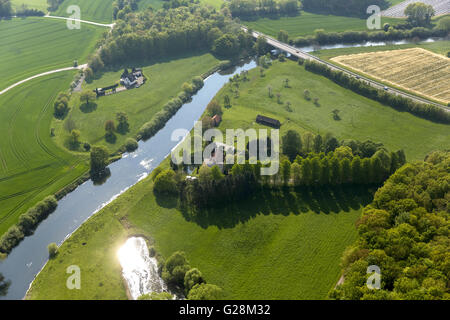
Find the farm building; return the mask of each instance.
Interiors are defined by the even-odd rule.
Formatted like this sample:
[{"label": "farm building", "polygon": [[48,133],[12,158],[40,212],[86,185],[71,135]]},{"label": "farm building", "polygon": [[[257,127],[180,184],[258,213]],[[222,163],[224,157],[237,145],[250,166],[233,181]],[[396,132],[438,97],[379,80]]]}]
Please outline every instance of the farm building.
[{"label": "farm building", "polygon": [[120,78],[120,83],[128,88],[134,86],[139,87],[143,82],[143,74],[141,69],[137,68],[132,68],[132,70],[133,71],[129,72],[128,69],[125,69]]},{"label": "farm building", "polygon": [[256,122],[263,125],[270,126],[275,128],[279,128],[281,125],[280,121],[275,119],[260,115],[257,115],[256,120]]}]

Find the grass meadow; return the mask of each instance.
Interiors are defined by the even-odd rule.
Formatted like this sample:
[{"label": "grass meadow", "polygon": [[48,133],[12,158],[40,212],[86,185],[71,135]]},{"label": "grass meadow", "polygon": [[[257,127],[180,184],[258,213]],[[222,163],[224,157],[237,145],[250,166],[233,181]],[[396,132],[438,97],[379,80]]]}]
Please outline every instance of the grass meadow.
[{"label": "grass meadow", "polygon": [[64,151],[57,147],[50,135],[50,124],[53,117],[53,100],[58,92],[67,88],[75,72],[62,72],[33,80],[11,90],[0,97],[0,135],[5,138],[0,140],[0,235],[4,233],[11,225],[16,223],[20,214],[46,196],[54,193],[73,181],[87,171],[86,156],[75,156]]},{"label": "grass meadow", "polygon": [[[450,142],[448,138],[449,126],[422,119],[405,112],[399,112],[392,108],[366,98],[343,88],[324,77],[307,71],[302,67],[291,61],[284,62],[274,61],[274,65],[265,71],[265,76],[261,77],[259,71],[255,69],[249,72],[250,81],[240,82],[238,98],[232,92],[229,84],[218,93],[217,100],[222,104],[225,94],[230,95],[232,107],[224,112],[221,123],[219,128],[260,128],[255,122],[256,115],[261,114],[278,119],[282,123],[280,135],[290,129],[294,129],[300,132],[308,132],[324,134],[329,131],[339,139],[356,139],[362,141],[369,139],[376,142],[381,142],[390,150],[404,149],[409,161],[422,160],[426,154],[434,150],[446,149],[450,147]],[[319,98],[317,107],[312,101],[307,101],[303,96],[305,90],[309,90],[312,98]],[[334,120],[331,112],[335,109],[340,110],[341,120]],[[273,97],[269,99],[268,92],[268,86],[272,87]],[[292,112],[287,111],[286,102],[291,102]],[[284,87],[285,78],[289,79],[289,88]],[[281,94],[280,103],[277,102],[276,94]]]},{"label": "grass meadow", "polygon": [[61,3],[56,11],[51,13],[54,15],[68,17],[73,13],[67,13],[68,7],[72,5],[76,5],[80,7],[81,11],[81,19],[101,23],[111,23],[113,19],[113,4],[114,0],[66,0]]},{"label": "grass meadow", "polygon": [[[302,11],[300,15],[293,17],[265,18],[261,18],[254,21],[241,21],[246,25],[255,30],[276,38],[280,30],[284,30],[288,32],[290,38],[294,38],[300,36],[312,35],[316,29],[323,29],[328,32],[361,31],[367,31],[366,19],[329,15],[316,14]],[[404,20],[398,19],[382,17],[382,24],[386,23],[395,24]]]},{"label": "grass meadow", "polygon": [[[165,61],[155,62],[143,67],[143,71],[148,81],[141,87],[98,98],[95,107],[88,110],[80,108],[79,93],[74,93],[70,101],[71,110],[65,119],[72,119],[77,129],[81,131],[80,140],[92,144],[103,145],[109,148],[111,152],[116,151],[125,141],[127,137],[136,135],[143,124],[151,119],[156,112],[160,111],[167,101],[176,96],[181,90],[181,86],[185,81],[189,81],[194,77],[209,71],[219,64],[219,61],[210,54],[198,54],[172,58]],[[106,142],[104,125],[107,120],[114,120],[117,112],[125,112],[129,119],[129,131],[125,133],[116,133],[116,141]],[[118,82],[124,69],[119,69],[115,71],[103,74],[101,78],[89,84],[85,83],[83,89],[93,90],[97,87],[105,87]],[[68,147],[67,140],[69,133],[64,127],[64,121],[54,119],[52,125],[55,129],[59,145]]]},{"label": "grass meadow", "polygon": [[0,36],[2,40],[2,45],[0,48],[0,88],[3,89],[16,82],[39,73],[65,67],[69,67],[73,65],[73,60],[78,60],[80,64],[84,62],[89,54],[93,52],[95,44],[102,32],[106,30],[105,28],[84,24],[83,23],[80,30],[69,30],[66,25],[65,21],[36,17],[29,17],[25,19],[16,18],[0,21]]},{"label": "grass meadow", "polygon": [[11,5],[12,3],[13,8],[20,8],[23,4],[27,6],[28,8],[33,9],[37,9],[43,11],[44,13],[48,13],[47,12],[48,5],[46,0],[11,0]]},{"label": "grass meadow", "polygon": [[[35,280],[28,295],[27,299],[126,299],[126,294],[117,257],[117,251],[129,235],[142,234],[153,243],[156,250],[166,258],[179,249],[185,251],[191,265],[200,269],[208,282],[216,284],[223,288],[226,299],[324,299],[329,291],[336,283],[340,275],[339,261],[344,248],[355,241],[357,235],[354,224],[361,211],[361,206],[370,201],[371,193],[359,190],[339,190],[335,192],[322,191],[312,194],[306,191],[264,192],[247,201],[208,212],[208,218],[196,222],[188,221],[176,207],[176,200],[172,198],[154,198],[151,179],[144,179],[90,219],[62,244],[56,259],[50,260]],[[84,271],[82,290],[68,290],[65,285],[65,267],[75,263]]]}]

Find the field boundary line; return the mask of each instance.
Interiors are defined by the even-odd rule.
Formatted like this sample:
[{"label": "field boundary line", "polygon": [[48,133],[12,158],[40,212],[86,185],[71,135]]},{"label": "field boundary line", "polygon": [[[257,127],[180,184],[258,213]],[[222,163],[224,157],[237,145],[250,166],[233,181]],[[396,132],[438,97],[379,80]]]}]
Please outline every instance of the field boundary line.
[{"label": "field boundary line", "polygon": [[88,64],[84,64],[77,67],[69,67],[57,69],[41,73],[17,82],[12,85],[1,91],[0,90],[0,95],[1,95],[18,86],[33,79],[52,74],[65,71],[75,70],[79,70],[83,69],[88,66],[86,65]]},{"label": "field boundary line", "polygon": [[71,18],[58,16],[52,16],[47,14],[47,15],[44,16],[44,18],[49,18],[65,20],[74,21],[89,24],[103,27],[112,28],[114,27],[115,23],[109,24],[98,23],[96,22],[85,20]]}]

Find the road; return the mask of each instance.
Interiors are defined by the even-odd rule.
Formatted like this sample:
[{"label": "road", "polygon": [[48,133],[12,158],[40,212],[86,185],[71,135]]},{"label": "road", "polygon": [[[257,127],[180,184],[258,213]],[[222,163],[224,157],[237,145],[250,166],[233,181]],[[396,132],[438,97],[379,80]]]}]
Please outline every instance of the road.
[{"label": "road", "polygon": [[114,23],[110,24],[104,24],[91,21],[83,20],[79,19],[75,19],[66,17],[55,16],[51,16],[47,14],[47,15],[44,16],[44,18],[63,19],[63,20],[78,21],[82,23],[84,23],[99,26],[111,28],[113,28],[115,24]]},{"label": "road", "polygon": [[83,69],[87,67],[87,63],[82,65],[77,66],[79,67],[72,67],[62,68],[45,72],[35,75],[15,83],[12,85],[1,91],[0,90],[0,95],[1,95],[12,89],[17,86],[33,79],[51,74],[70,70],[79,70]]},{"label": "road", "polygon": [[[355,73],[339,66],[323,60],[313,55],[303,51],[295,47],[277,40],[262,33],[255,31],[254,30],[252,36],[256,38],[262,36],[266,38],[268,44],[278,49],[289,53],[297,57],[302,58],[306,60],[312,60],[319,63],[327,65],[330,69],[341,71],[346,74],[353,77],[357,78],[361,81],[367,82],[370,85],[375,88],[383,90],[386,86],[386,85],[368,78]],[[443,109],[448,112],[450,111],[450,108],[432,101],[404,92],[394,88],[389,87],[389,92],[407,98],[411,99],[417,102],[422,103],[433,105]],[[247,31],[248,28],[242,27],[243,30]]]}]

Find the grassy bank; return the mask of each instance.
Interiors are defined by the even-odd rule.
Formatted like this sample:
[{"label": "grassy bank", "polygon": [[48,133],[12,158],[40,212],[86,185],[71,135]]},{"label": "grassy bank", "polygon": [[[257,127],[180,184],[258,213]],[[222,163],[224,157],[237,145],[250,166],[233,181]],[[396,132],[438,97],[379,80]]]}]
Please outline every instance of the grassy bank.
[{"label": "grassy bank", "polygon": [[[146,179],[135,186],[84,224],[61,246],[59,255],[48,263],[32,285],[28,299],[126,299],[117,258],[117,251],[128,235],[138,234],[145,235],[154,243],[156,250],[166,258],[179,249],[185,251],[192,265],[200,269],[208,282],[217,284],[224,289],[226,299],[323,299],[339,277],[339,260],[344,248],[356,239],[355,221],[360,214],[360,207],[372,198],[370,193],[358,190],[341,190],[333,194],[327,191],[311,194],[307,192],[263,192],[245,202],[216,210],[209,211],[208,218],[203,220],[200,224],[186,220],[181,212],[176,209],[174,199],[154,197],[151,179]],[[65,268],[73,263],[81,267],[83,277],[81,290],[68,290],[65,286],[66,277]]]},{"label": "grassy bank", "polygon": [[0,78],[0,89],[3,89],[16,82],[39,73],[56,69],[73,66],[73,61],[78,60],[80,64],[85,62],[88,55],[93,52],[95,44],[102,32],[106,30],[105,28],[83,24],[80,30],[69,30],[66,25],[65,21],[51,19],[39,17],[29,17],[25,19],[17,18],[0,21],[0,36],[2,40],[2,45],[0,48],[0,74],[5,75]]},{"label": "grassy bank", "polygon": [[[74,93],[70,101],[71,110],[66,119],[72,119],[76,129],[80,130],[81,134],[80,140],[91,144],[104,145],[112,152],[116,151],[125,141],[127,137],[136,135],[143,124],[152,119],[153,115],[160,111],[167,101],[174,97],[181,91],[181,87],[184,82],[189,81],[194,77],[201,75],[218,65],[219,61],[210,54],[199,54],[180,57],[174,57],[170,60],[156,62],[143,67],[143,72],[147,79],[146,83],[141,87],[98,98],[95,102],[96,106],[88,110],[80,108],[79,93]],[[106,142],[104,125],[107,120],[116,120],[117,112],[125,112],[129,120],[129,131],[115,134],[116,139]],[[84,83],[83,89],[92,90],[117,83],[124,69],[118,69],[117,71],[104,73],[101,78],[90,83]],[[64,121],[54,119],[52,124],[56,132],[56,138],[60,146],[68,147],[68,141],[69,133],[64,125]]]}]

